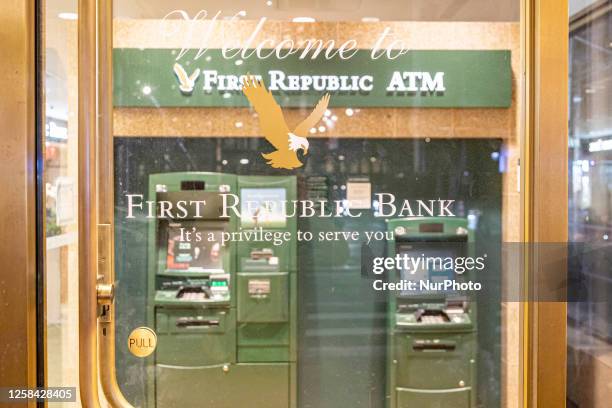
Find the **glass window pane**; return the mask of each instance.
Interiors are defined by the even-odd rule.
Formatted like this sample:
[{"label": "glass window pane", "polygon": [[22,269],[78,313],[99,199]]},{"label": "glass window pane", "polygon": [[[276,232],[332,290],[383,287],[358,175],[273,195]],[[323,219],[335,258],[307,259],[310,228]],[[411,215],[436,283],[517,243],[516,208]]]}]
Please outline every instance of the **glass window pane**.
[{"label": "glass window pane", "polygon": [[611,310],[610,295],[609,238],[612,226],[611,186],[612,116],[609,86],[612,58],[612,16],[608,2],[570,1],[569,78],[570,103],[569,112],[569,238],[573,243],[574,253],[569,267],[570,281],[570,293],[577,298],[568,307],[568,407],[603,407],[609,405],[610,395],[608,384],[612,375],[607,357],[612,353],[610,315]]},{"label": "glass window pane", "polygon": [[[114,218],[116,373],[120,390],[134,406],[157,407],[424,407],[520,407],[520,305],[507,286],[518,268],[504,246],[520,241],[519,134],[521,46],[519,0],[336,1],[272,0],[218,2],[115,0],[113,22],[113,89],[99,89],[112,94],[114,112],[112,142],[112,157],[100,157],[100,162],[114,161],[114,177],[99,180],[113,191]],[[47,195],[47,248],[49,385],[75,384],[77,373],[77,340],[76,163],[77,52],[76,1],[46,5]],[[148,338],[133,336],[134,330],[145,327]]]},{"label": "glass window pane", "polygon": [[77,47],[77,0],[60,2],[46,1],[42,11],[45,31],[43,36],[44,94],[43,108],[46,118],[44,140],[44,190],[46,206],[46,251],[45,255],[46,315],[47,344],[46,357],[47,385],[52,386],[78,386],[78,354],[74,352],[78,347],[78,258],[77,233],[78,141],[77,137],[78,127]]}]

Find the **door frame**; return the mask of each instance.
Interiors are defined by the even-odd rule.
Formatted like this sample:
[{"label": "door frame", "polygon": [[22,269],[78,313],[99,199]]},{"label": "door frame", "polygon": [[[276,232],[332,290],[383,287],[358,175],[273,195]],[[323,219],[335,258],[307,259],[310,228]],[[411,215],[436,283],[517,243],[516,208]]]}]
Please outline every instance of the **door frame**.
[{"label": "door frame", "polygon": [[[44,240],[37,239],[40,209],[44,209],[44,197],[37,195],[37,176],[41,174],[36,158],[42,150],[37,138],[37,95],[41,87],[37,83],[36,32],[37,22],[35,2],[24,0],[5,0],[0,11],[0,47],[3,51],[0,66],[0,121],[3,125],[4,133],[0,138],[0,175],[0,251],[0,257],[3,261],[0,270],[0,317],[2,368],[0,372],[0,385],[4,387],[35,388],[38,382],[44,378],[44,363],[40,360],[44,355],[44,335],[40,330],[44,325],[44,293],[36,277],[44,277],[42,264],[37,264],[37,253],[44,251]],[[29,401],[27,407],[35,407],[37,402]]]},{"label": "door frame", "polygon": [[564,299],[540,299],[539,287],[562,287],[567,284],[567,268],[559,269],[551,273],[550,267],[546,267],[546,259],[537,253],[549,243],[566,243],[568,238],[568,68],[569,60],[568,43],[569,33],[568,0],[532,0],[523,3],[524,48],[525,90],[523,94],[524,123],[521,161],[522,167],[521,184],[524,188],[521,211],[523,224],[522,237],[528,250],[524,251],[524,293],[522,313],[523,375],[523,402],[525,407],[566,407],[567,352],[567,305]]},{"label": "door frame", "polygon": [[[42,139],[36,131],[40,85],[37,81],[36,40],[42,1],[7,0],[1,11],[4,23],[0,27],[3,49],[10,51],[0,67],[0,101],[2,121],[12,130],[10,137],[4,137],[0,143],[5,156],[0,162],[3,173],[13,176],[0,178],[2,221],[0,232],[0,254],[8,255],[17,262],[6,263],[0,272],[8,290],[0,307],[0,325],[6,333],[0,348],[0,353],[11,356],[0,371],[0,384],[33,387],[44,384],[44,265],[42,261],[45,238],[37,228],[44,197],[37,196],[37,179],[41,170]],[[521,160],[523,239],[527,242],[566,242],[567,235],[567,121],[568,13],[567,0],[523,0],[521,4],[523,45],[523,77],[519,81],[526,91],[522,93],[523,143]],[[566,365],[566,308],[563,302],[548,303],[528,301],[522,304],[523,322],[523,394],[524,407],[565,407]],[[88,305],[80,319],[82,329],[81,348],[81,394],[95,406],[97,402],[96,343],[95,331],[96,292],[82,293]],[[96,0],[79,0],[79,55],[82,70],[96,70],[95,49]],[[96,135],[95,94],[96,80],[83,75],[80,82],[82,97],[79,136],[81,155],[90,157]],[[84,229],[79,239],[84,248],[80,265],[82,288],[95,289],[97,240],[90,240],[97,222]],[[526,259],[525,279],[528,291],[542,266],[537,259]],[[81,190],[88,191],[95,185],[88,168],[83,167]],[[88,214],[90,221],[97,221],[90,202],[81,202],[80,216]],[[554,276],[547,276],[547,282],[558,282],[565,279],[565,270]]]}]

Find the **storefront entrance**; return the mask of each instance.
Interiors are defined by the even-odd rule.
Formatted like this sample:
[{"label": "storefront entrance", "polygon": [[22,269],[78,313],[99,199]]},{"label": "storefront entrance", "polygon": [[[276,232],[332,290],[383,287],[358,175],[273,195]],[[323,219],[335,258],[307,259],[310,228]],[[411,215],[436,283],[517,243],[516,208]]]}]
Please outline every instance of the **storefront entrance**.
[{"label": "storefront entrance", "polygon": [[[326,5],[283,1],[226,3],[102,1],[76,1],[38,3],[39,50],[38,219],[38,298],[37,385],[77,388],[79,396],[64,406],[225,407],[331,408],[340,406],[390,408],[562,406],[565,361],[555,361],[546,350],[565,350],[565,341],[547,336],[559,321],[565,331],[565,303],[532,301],[539,260],[519,245],[529,242],[564,242],[567,235],[567,207],[543,208],[552,199],[565,204],[567,183],[552,174],[566,168],[566,142],[553,139],[564,114],[565,88],[551,84],[566,72],[553,62],[564,45],[543,42],[551,32],[563,34],[566,25],[546,2],[500,1],[385,3],[336,1]],[[564,271],[545,282],[554,286]]]}]

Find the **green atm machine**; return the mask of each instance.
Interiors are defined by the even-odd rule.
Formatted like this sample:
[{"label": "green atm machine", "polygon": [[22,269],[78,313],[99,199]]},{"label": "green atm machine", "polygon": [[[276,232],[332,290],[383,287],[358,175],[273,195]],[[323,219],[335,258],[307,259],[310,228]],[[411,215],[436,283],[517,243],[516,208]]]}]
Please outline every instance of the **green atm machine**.
[{"label": "green atm machine", "polygon": [[[476,404],[476,361],[477,343],[476,304],[469,294],[447,291],[434,290],[430,287],[415,286],[415,290],[393,291],[389,300],[388,335],[388,408],[474,408]],[[469,230],[466,218],[433,218],[410,218],[389,220],[388,229],[393,232],[394,240],[388,247],[388,256],[393,257],[399,256],[440,258],[469,256],[469,243],[473,242],[473,231]],[[459,275],[452,269],[444,268],[440,263],[433,262],[416,267],[397,270],[397,280],[439,282],[451,279],[461,283],[470,279],[469,272]]]},{"label": "green atm machine", "polygon": [[[296,180],[294,176],[282,177],[239,176],[228,174],[189,172],[150,175],[148,201],[154,201],[159,215],[166,208],[187,208],[180,211],[180,217],[151,219],[149,223],[148,248],[148,324],[157,332],[158,340],[156,352],[147,360],[152,373],[147,384],[147,407],[200,407],[233,408],[241,406],[275,408],[296,408],[297,263],[295,238],[278,246],[273,242],[236,239],[223,243],[223,235],[248,231],[296,233],[296,219],[285,217],[285,202],[296,199]],[[241,211],[224,211],[224,199]],[[202,205],[184,205],[196,202]]]}]

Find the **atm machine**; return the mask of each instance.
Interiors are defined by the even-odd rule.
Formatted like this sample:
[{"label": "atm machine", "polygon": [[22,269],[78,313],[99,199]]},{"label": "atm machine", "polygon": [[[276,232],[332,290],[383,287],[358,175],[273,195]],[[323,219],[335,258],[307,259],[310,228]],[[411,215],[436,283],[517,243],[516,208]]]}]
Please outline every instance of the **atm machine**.
[{"label": "atm machine", "polygon": [[[392,291],[389,301],[387,354],[388,366],[387,396],[389,408],[474,408],[476,404],[477,337],[476,304],[473,297],[468,294],[449,291],[417,290],[411,291]],[[398,254],[413,257],[446,257],[469,256],[473,233],[468,227],[467,220],[461,218],[409,218],[388,220],[388,230],[393,232],[394,240],[388,247],[388,256],[394,257]],[[434,282],[449,279],[461,282],[471,279],[468,271],[461,275],[434,264],[414,270],[396,270],[397,275],[388,277],[391,282],[402,279],[413,281],[428,280]]]},{"label": "atm machine", "polygon": [[[147,385],[147,407],[200,407],[233,408],[240,406],[281,408],[296,408],[296,368],[297,268],[295,239],[277,247],[271,243],[231,242],[221,245],[221,233],[259,228],[296,233],[296,220],[284,217],[284,208],[270,203],[296,199],[296,180],[294,176],[282,177],[239,176],[228,174],[188,172],[150,175],[148,200],[159,202],[206,201],[197,217],[193,206],[182,219],[153,219],[149,220],[148,251],[148,296],[147,321],[158,335],[157,350],[146,360],[150,368]],[[222,192],[240,196],[241,217],[230,211],[228,217],[223,217]],[[191,232],[191,240],[184,239],[187,231]]]}]

